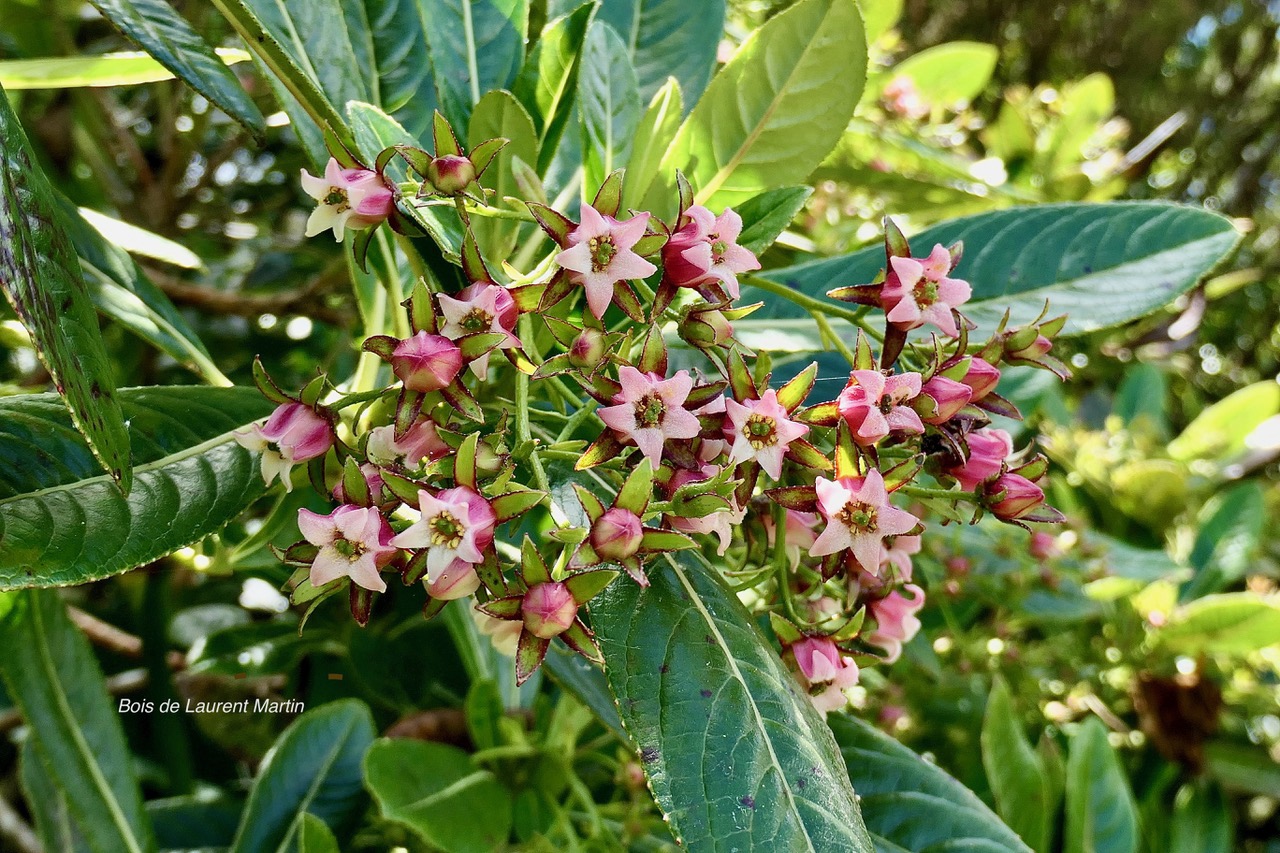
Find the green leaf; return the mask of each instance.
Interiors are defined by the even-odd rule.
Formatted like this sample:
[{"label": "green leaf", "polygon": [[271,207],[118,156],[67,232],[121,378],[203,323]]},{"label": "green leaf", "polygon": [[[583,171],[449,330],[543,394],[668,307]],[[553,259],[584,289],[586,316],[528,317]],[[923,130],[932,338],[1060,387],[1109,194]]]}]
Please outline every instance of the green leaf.
[{"label": "green leaf", "polygon": [[1220,591],[1232,583],[1241,579],[1253,568],[1256,555],[1261,544],[1268,517],[1264,492],[1258,481],[1250,480],[1233,486],[1210,500],[1199,514],[1196,537],[1189,559],[1197,574],[1180,591],[1180,601],[1186,602],[1207,594]]},{"label": "green leaf", "polygon": [[299,833],[298,853],[340,853],[340,849],[333,833],[324,821],[312,814],[306,812],[302,817],[301,829]]},{"label": "green leaf", "polygon": [[235,75],[213,49],[166,0],[91,0],[94,6],[129,38],[137,43],[166,68],[250,131],[260,140],[265,140],[265,122],[256,105],[240,85]]},{"label": "green leaf", "polygon": [[676,169],[683,169],[697,191],[697,201],[717,207],[732,206],[765,190],[803,181],[833,148],[851,118],[865,81],[866,51],[860,15],[853,0],[804,0],[769,20],[744,43],[730,62],[718,72],[680,129],[660,168],[660,180],[648,197],[657,205],[667,200],[667,182]]},{"label": "green leaf", "polygon": [[4,94],[0,90],[0,288],[29,333],[75,423],[102,464],[126,494],[132,482],[128,432],[117,399],[111,363],[98,330],[97,319],[67,233],[56,222],[58,203],[52,187],[34,160],[26,138]]},{"label": "green leaf", "polygon": [[716,62],[717,50],[724,30],[726,9],[725,0],[609,0],[599,8],[598,18],[612,26],[622,39],[624,50],[636,72],[641,98],[650,100],[671,76],[676,79],[689,104],[693,104],[705,90]]},{"label": "green leaf", "polygon": [[265,491],[255,455],[236,444],[230,432],[270,413],[272,405],[252,388],[169,387],[126,389],[120,394],[123,413],[129,419],[133,453],[136,457],[138,486],[126,499],[106,477],[98,474],[92,455],[54,394],[28,395],[0,399],[0,589],[77,584],[107,577],[152,561],[220,529]]},{"label": "green leaf", "polygon": [[1221,789],[1206,780],[1185,783],[1176,794],[1170,831],[1170,849],[1179,853],[1230,853],[1235,849],[1231,810],[1222,793]]},{"label": "green leaf", "polygon": [[[1118,325],[1154,312],[1191,288],[1233,248],[1239,238],[1229,219],[1203,210],[1154,202],[1058,204],[1016,208],[975,215],[936,225],[911,238],[913,254],[924,257],[936,243],[965,242],[965,254],[954,275],[971,283],[974,297],[961,309],[980,326],[970,337],[977,340],[993,331],[1005,309],[1009,308],[1014,326],[1035,320],[1048,299],[1051,315],[1069,314],[1063,334],[1073,335]],[[878,244],[851,254],[769,271],[763,276],[821,300],[831,287],[872,282],[885,264],[884,248]],[[774,299],[752,317],[802,316],[802,308]],[[745,302],[764,298],[762,292],[743,289]]]},{"label": "green leaf", "polygon": [[591,3],[585,3],[570,13],[550,21],[546,26],[519,74],[514,87],[515,95],[528,111],[538,131],[537,149],[540,153],[537,162],[527,161],[545,175],[572,114],[577,92],[577,83],[586,33],[596,7]]},{"label": "green leaf", "polygon": [[376,736],[369,708],[357,700],[343,699],[304,713],[285,730],[260,768],[250,793],[231,853],[261,853],[288,850],[301,831],[305,813],[321,818],[329,827],[342,826],[363,808],[361,760]]},{"label": "green leaf", "polygon": [[[357,65],[367,80],[371,102],[379,106],[406,129],[417,140],[426,140],[437,104],[436,90],[422,9],[416,0],[354,0],[341,4],[345,13],[348,33]],[[369,74],[368,69],[376,69],[376,74]]]},{"label": "green leaf", "polygon": [[647,589],[626,581],[613,584],[590,603],[592,622],[606,662],[606,672],[623,720],[637,745],[654,794],[678,838],[692,851],[743,850],[870,851],[852,788],[845,783],[836,747],[823,721],[742,605],[713,577],[711,567],[693,555],[661,556],[646,568],[651,584]]},{"label": "green leaf", "polygon": [[902,14],[903,0],[859,0],[859,6],[863,16],[868,44],[874,43],[877,39],[897,23]]},{"label": "green leaf", "polygon": [[1182,654],[1248,654],[1267,647],[1280,645],[1280,602],[1247,592],[1205,596],[1180,607],[1171,615],[1169,621],[1156,632],[1156,638],[1162,644]]},{"label": "green leaf", "polygon": [[[140,51],[103,53],[64,57],[50,57],[35,59],[13,59],[0,61],[0,85],[10,91],[134,85],[173,79],[175,75],[148,54]],[[214,52],[222,63],[232,65],[252,59],[248,53],[239,49],[218,49]]]},{"label": "green leaf", "polygon": [[583,51],[582,67],[578,82],[585,174],[583,189],[584,198],[593,198],[607,176],[625,165],[642,108],[635,73],[628,60],[626,46],[613,28],[599,20],[591,25]]},{"label": "green leaf", "polygon": [[942,44],[916,53],[896,65],[883,75],[886,81],[902,76],[910,77],[924,102],[932,105],[951,105],[964,101],[971,101],[981,93],[991,79],[999,54],[996,46],[973,42],[957,41]]},{"label": "green leaf", "polygon": [[34,820],[36,830],[46,853],[81,853],[90,849],[72,822],[65,795],[52,780],[42,758],[38,755],[33,738],[28,738],[21,744],[19,754],[19,779],[25,800]]},{"label": "green leaf", "polygon": [[215,384],[227,385],[231,384],[212,361],[211,357],[195,333],[163,292],[143,274],[135,261],[122,249],[108,242],[67,199],[59,196],[59,222],[65,227],[77,254],[90,295],[100,314],[115,320],[135,334]]},{"label": "green leaf", "polygon": [[1168,445],[1168,452],[1173,459],[1186,462],[1198,459],[1224,461],[1245,452],[1249,435],[1263,423],[1280,412],[1280,385],[1271,379],[1245,386],[1205,409]]},{"label": "green leaf", "polygon": [[743,228],[737,243],[758,255],[764,252],[791,223],[813,191],[809,186],[795,186],[771,190],[747,200],[736,209],[743,221]]},{"label": "green leaf", "polygon": [[202,793],[147,801],[145,805],[147,815],[154,828],[158,846],[163,850],[181,849],[188,850],[204,847],[226,847],[232,843],[244,804],[242,800],[221,795]]},{"label": "green leaf", "polygon": [[997,676],[994,680],[987,704],[981,734],[981,746],[983,765],[1000,815],[1017,834],[1037,853],[1047,853],[1054,820],[1046,772],[1023,730],[1006,683]]},{"label": "green leaf", "polygon": [[1168,385],[1164,372],[1152,364],[1138,363],[1128,368],[1114,399],[1113,412],[1128,425],[1135,425],[1150,431],[1161,437],[1167,437],[1168,421],[1166,410],[1166,400]]},{"label": "green leaf", "polygon": [[[516,183],[513,165],[516,156],[528,166],[536,162],[538,149],[537,135],[532,118],[518,100],[509,92],[497,90],[483,96],[473,112],[468,133],[468,147],[472,148],[488,139],[501,137],[510,140],[481,178],[482,187],[494,190],[493,205],[515,210],[514,206],[503,202],[508,197],[519,198],[521,194]],[[471,225],[483,254],[492,258],[508,258],[514,250],[521,224],[517,221],[476,216]]]},{"label": "green leaf", "polygon": [[1207,773],[1227,789],[1236,792],[1265,796],[1273,799],[1280,798],[1280,767],[1263,747],[1255,744],[1216,740],[1208,743],[1205,750]]},{"label": "green leaf", "polygon": [[661,160],[673,141],[681,122],[683,101],[678,81],[670,77],[664,86],[653,96],[648,107],[637,125],[627,166],[622,206],[624,210],[637,206],[646,195],[658,173]]},{"label": "green leaf", "polygon": [[8,611],[0,620],[0,674],[30,729],[32,749],[27,758],[37,758],[50,785],[65,794],[67,814],[89,850],[105,853],[140,853],[154,848],[127,744],[100,670],[85,635],[72,623],[57,592],[50,590],[30,590],[10,595],[0,605]]},{"label": "green leaf", "polygon": [[1138,849],[1139,830],[1136,804],[1124,771],[1115,752],[1108,741],[1106,727],[1095,717],[1090,717],[1081,726],[1071,741],[1067,763],[1066,826],[1065,853],[1131,853]]},{"label": "green leaf", "polygon": [[863,721],[843,714],[827,717],[848,769],[848,774],[859,796],[863,816],[881,851],[953,851],[957,853],[993,853],[997,851],[1029,851],[1025,844],[973,793],[936,766]]},{"label": "green leaf", "polygon": [[211,0],[270,74],[268,79],[315,165],[323,165],[328,156],[326,135],[351,148],[355,145],[338,109],[352,99],[369,101],[363,70],[357,64],[339,0]]},{"label": "green leaf", "polygon": [[483,94],[495,89],[510,88],[524,59],[524,41],[528,18],[528,0],[420,0],[425,20],[430,22],[427,30],[442,111],[460,136],[466,137],[471,112]]},{"label": "green leaf", "polygon": [[374,742],[364,760],[365,783],[377,803],[383,817],[407,826],[434,848],[457,853],[487,853],[504,847],[512,825],[512,800],[510,794],[489,771],[477,768],[466,753],[456,747],[424,741],[384,738]]}]

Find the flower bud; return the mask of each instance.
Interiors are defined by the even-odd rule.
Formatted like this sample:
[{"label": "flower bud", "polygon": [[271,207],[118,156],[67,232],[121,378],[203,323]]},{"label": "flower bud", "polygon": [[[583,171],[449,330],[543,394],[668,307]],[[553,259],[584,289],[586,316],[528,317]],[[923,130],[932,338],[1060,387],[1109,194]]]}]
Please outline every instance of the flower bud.
[{"label": "flower bud", "polygon": [[935,376],[922,386],[920,395],[912,402],[912,406],[925,423],[939,425],[949,420],[968,404],[971,398],[972,390],[966,384],[941,376]]},{"label": "flower bud", "polygon": [[525,628],[539,638],[550,639],[562,633],[572,626],[577,614],[578,605],[569,589],[565,584],[557,582],[535,584],[523,596],[522,611]]},{"label": "flower bud", "polygon": [[983,429],[970,433],[965,439],[970,454],[962,464],[945,469],[945,473],[958,481],[963,489],[971,490],[998,474],[1004,461],[1013,451],[1012,439],[1006,431],[995,429]]},{"label": "flower bud", "polygon": [[1034,558],[1042,561],[1056,555],[1058,551],[1055,537],[1045,531],[1034,531],[1031,536],[1028,546],[1028,553]]},{"label": "flower bud", "polygon": [[598,366],[604,358],[606,349],[605,336],[602,331],[592,328],[587,328],[573,341],[569,349],[568,358],[571,365],[582,370],[591,370]]},{"label": "flower bud", "polygon": [[1006,473],[997,478],[986,487],[986,493],[990,502],[988,507],[994,515],[1003,520],[1012,520],[1021,518],[1029,514],[1044,503],[1045,497],[1043,490],[1033,482],[1017,474]]},{"label": "flower bud", "polygon": [[983,359],[975,357],[971,360],[967,373],[961,381],[973,390],[969,401],[974,402],[980,401],[995,389],[999,381],[1001,374],[1000,370]]},{"label": "flower bud", "polygon": [[620,507],[615,507],[605,512],[593,523],[589,536],[590,545],[601,559],[613,561],[618,561],[634,556],[639,550],[643,536],[641,520],[634,512]]},{"label": "flower bud", "polygon": [[720,310],[696,310],[687,314],[680,324],[678,330],[681,338],[697,348],[709,348],[723,345],[732,339],[732,325]]},{"label": "flower bud", "polygon": [[393,372],[409,390],[426,393],[440,390],[453,382],[462,367],[463,359],[461,351],[457,345],[443,336],[430,334],[425,331],[420,331],[412,337],[402,341],[395,347],[391,359]]},{"label": "flower bud", "polygon": [[697,205],[687,212],[690,220],[685,226],[674,233],[663,247],[662,252],[664,280],[677,287],[695,287],[708,279],[713,261],[712,252],[707,236],[715,221],[710,211]]},{"label": "flower bud", "polygon": [[445,195],[455,195],[461,193],[469,185],[477,179],[477,172],[475,166],[468,158],[458,155],[445,155],[445,156],[433,158],[427,167],[427,179],[438,192]]},{"label": "flower bud", "polygon": [[1047,354],[1052,348],[1052,342],[1043,335],[1037,335],[1030,343],[1017,349],[1007,349],[1009,359],[1023,359],[1033,361]]}]

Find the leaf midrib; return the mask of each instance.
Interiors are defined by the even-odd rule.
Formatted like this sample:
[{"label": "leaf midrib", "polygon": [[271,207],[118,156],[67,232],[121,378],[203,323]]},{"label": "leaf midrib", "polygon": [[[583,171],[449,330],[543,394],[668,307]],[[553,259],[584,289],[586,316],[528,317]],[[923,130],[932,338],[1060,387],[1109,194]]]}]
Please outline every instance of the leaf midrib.
[{"label": "leaf midrib", "polygon": [[808,827],[801,815],[796,798],[768,731],[754,695],[734,656],[728,652],[728,643],[720,631],[719,626],[706,608],[699,594],[690,582],[681,566],[668,554],[663,554],[664,558],[676,574],[692,605],[703,619],[714,637],[717,646],[722,652],[731,675],[742,685],[757,728],[767,749],[771,764],[777,773],[791,813],[799,825],[809,851],[819,853],[810,835]]},{"label": "leaf midrib", "polygon": [[65,727],[69,730],[71,743],[84,762],[92,783],[98,790],[106,805],[117,830],[127,845],[130,853],[141,853],[142,849],[112,789],[102,773],[78,726],[68,698],[62,688],[59,672],[53,661],[40,603],[36,594],[28,594],[29,609],[35,640],[37,655],[43,670],[42,676],[52,695],[58,712],[65,722]]},{"label": "leaf midrib", "polygon": [[358,722],[352,717],[345,726],[340,737],[336,739],[333,750],[328,753],[319,771],[298,806],[297,813],[280,845],[276,849],[278,853],[284,853],[289,849],[288,844],[307,813],[307,808],[315,797],[323,783],[327,780],[327,775],[336,762],[340,753],[345,749],[347,740]]},{"label": "leaf midrib", "polygon": [[[714,195],[742,161],[763,133],[766,125],[782,102],[800,68],[804,64],[814,47],[814,39],[810,38],[799,59],[793,64],[782,85],[778,88],[765,111],[728,161],[722,166],[717,171],[695,196],[695,200],[701,204],[706,202]],[[823,15],[822,19],[814,30],[815,35],[824,29],[834,9],[833,3]],[[690,122],[694,117],[696,109],[689,116]]]}]

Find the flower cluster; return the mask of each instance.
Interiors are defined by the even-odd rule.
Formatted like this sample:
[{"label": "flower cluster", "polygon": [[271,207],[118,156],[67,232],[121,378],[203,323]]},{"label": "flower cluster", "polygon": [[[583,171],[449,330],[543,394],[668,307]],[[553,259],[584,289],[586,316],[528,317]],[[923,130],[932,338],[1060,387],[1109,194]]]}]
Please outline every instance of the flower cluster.
[{"label": "flower cluster", "polygon": [[[296,396],[286,395],[258,368],[260,386],[279,406],[266,423],[239,434],[240,443],[262,453],[263,475],[292,487],[292,466],[305,462],[311,482],[337,504],[330,514],[300,512],[301,541],[279,555],[297,570],[291,592],[298,603],[347,589],[353,614],[363,624],[391,575],[422,590],[428,617],[452,600],[471,598],[483,631],[515,647],[518,679],[528,678],[556,638],[588,657],[599,656],[580,609],[611,582],[647,585],[654,562],[675,551],[697,551],[753,587],[801,684],[820,709],[840,708],[862,665],[896,660],[919,629],[926,594],[912,572],[927,514],[953,520],[960,505],[1017,525],[1061,519],[1044,501],[1045,458],[1015,450],[1009,432],[991,426],[990,414],[1018,414],[996,390],[1003,364],[1025,364],[1064,370],[1048,353],[1060,319],[1011,330],[1004,322],[986,344],[970,345],[971,324],[959,310],[972,295],[968,284],[955,276],[961,247],[934,246],[926,257],[913,257],[905,238],[886,220],[886,265],[878,281],[838,288],[830,296],[871,306],[883,314],[882,332],[867,314],[851,345],[848,380],[834,398],[814,400],[818,365],[775,383],[765,358],[738,342],[732,325],[760,306],[738,304],[760,264],[737,213],[696,204],[692,188],[680,177],[678,211],[667,221],[649,211],[622,211],[623,175],[615,172],[575,215],[528,201],[529,221],[555,245],[532,274],[487,264],[470,221],[490,209],[479,179],[502,144],[493,139],[464,154],[446,121],[436,116],[434,155],[405,145],[386,151],[372,169],[327,168],[324,193],[309,175],[305,187],[321,203],[313,220],[341,230],[376,225],[378,211],[394,229],[408,228],[400,209],[441,204],[463,222],[459,282],[424,279],[414,287],[399,334],[369,336],[363,348],[391,385],[339,388],[322,375]],[[387,173],[398,156],[409,179],[397,183]],[[669,347],[683,341],[678,367]],[[549,530],[534,540],[516,531]],[[491,372],[495,354],[507,369]]]}]

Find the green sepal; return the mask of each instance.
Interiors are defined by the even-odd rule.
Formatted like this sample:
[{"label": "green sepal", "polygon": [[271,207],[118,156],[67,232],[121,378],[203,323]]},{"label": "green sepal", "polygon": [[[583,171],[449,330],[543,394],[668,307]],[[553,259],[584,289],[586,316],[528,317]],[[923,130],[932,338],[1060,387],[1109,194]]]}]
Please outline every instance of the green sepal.
[{"label": "green sepal", "polygon": [[415,283],[408,301],[409,315],[412,329],[415,333],[424,330],[434,334],[436,330],[436,316],[430,293],[422,279],[418,279]]},{"label": "green sepal", "polygon": [[579,606],[583,605],[593,598],[610,584],[620,573],[613,570],[601,569],[581,572],[576,573],[565,578],[563,582],[568,589]]},{"label": "green sepal", "polygon": [[677,220],[677,229],[680,224],[679,220],[683,219],[687,210],[694,205],[695,196],[693,189],[689,181],[682,171],[676,170],[676,179],[679,201],[679,216]]},{"label": "green sepal", "polygon": [[906,237],[891,217],[885,216],[883,221],[886,255],[888,257],[910,257],[910,247]]},{"label": "green sepal", "polygon": [[367,260],[369,247],[377,228],[372,226],[355,232],[353,240],[353,259],[361,271],[365,273],[369,272]]},{"label": "green sepal", "polygon": [[560,639],[574,651],[588,659],[597,663],[603,663],[603,657],[591,633],[580,620],[575,620],[568,630],[559,635]]},{"label": "green sepal", "polygon": [[835,632],[831,635],[831,639],[837,643],[844,643],[853,639],[859,634],[865,620],[867,610],[865,606],[862,606]]},{"label": "green sepal", "polygon": [[549,206],[534,202],[526,202],[526,206],[544,232],[561,247],[567,245],[569,234],[577,228],[577,224]]},{"label": "green sepal", "polygon": [[668,552],[688,549],[697,547],[693,539],[683,533],[677,531],[652,529],[647,528],[643,531],[640,549],[645,552]]},{"label": "green sepal", "polygon": [[491,351],[507,339],[505,334],[478,332],[464,336],[454,341],[462,353],[464,360],[471,361]]},{"label": "green sepal", "polygon": [[644,339],[639,359],[636,364],[637,369],[645,373],[655,373],[662,377],[666,375],[668,363],[668,352],[664,337],[657,323],[650,325]]},{"label": "green sepal", "polygon": [[581,485],[574,483],[574,489],[581,504],[590,521],[594,523],[604,513],[605,508],[597,496],[592,492]]},{"label": "green sepal", "polygon": [[469,227],[465,233],[461,250],[461,258],[463,273],[469,282],[494,284],[494,280],[484,261],[473,233]]},{"label": "green sepal", "polygon": [[860,458],[859,449],[853,438],[851,430],[846,422],[841,421],[838,427],[835,451],[835,477],[838,479],[853,478],[861,475]]},{"label": "green sepal", "polygon": [[887,491],[892,491],[912,481],[922,469],[926,458],[924,454],[917,454],[898,463],[883,473],[883,477]]},{"label": "green sepal", "polygon": [[276,404],[282,404],[294,402],[269,376],[259,357],[255,356],[252,365],[252,372],[255,383],[264,397]]},{"label": "green sepal", "polygon": [[491,164],[498,153],[511,141],[503,137],[497,137],[483,141],[474,147],[469,154],[469,158],[476,169],[477,180]]},{"label": "green sepal", "polygon": [[544,501],[547,496],[544,492],[521,487],[493,498],[490,502],[498,523],[503,523],[526,512]]},{"label": "green sepal", "polygon": [[521,545],[521,576],[527,586],[532,587],[538,584],[551,582],[552,578],[550,570],[530,537],[526,535]]},{"label": "green sepal", "polygon": [[810,443],[802,439],[796,439],[789,444],[786,455],[799,465],[818,471],[829,471],[833,467],[831,461],[820,451]]},{"label": "green sepal", "polygon": [[815,362],[810,364],[807,368],[783,385],[777,392],[777,400],[789,414],[795,411],[805,400],[815,384],[819,366]]},{"label": "green sepal", "polygon": [[531,376],[536,380],[562,374],[574,370],[567,353],[561,353],[545,360],[534,372]]},{"label": "green sepal", "polygon": [[464,486],[474,491],[478,490],[476,466],[476,459],[480,435],[479,432],[472,432],[466,436],[456,452],[453,477],[458,486]]},{"label": "green sepal", "polygon": [[634,290],[626,281],[620,281],[614,284],[613,302],[632,320],[637,323],[645,323],[645,311]]},{"label": "green sepal", "polygon": [[428,595],[426,600],[423,605],[422,612],[423,618],[428,621],[441,614],[450,601],[443,599],[435,598]]},{"label": "green sepal", "polygon": [[735,348],[729,355],[727,360],[730,387],[733,393],[734,398],[740,401],[759,398],[756,385],[741,351]]},{"label": "green sepal", "polygon": [[619,442],[611,431],[606,431],[591,444],[575,464],[575,470],[584,470],[597,466],[618,456],[623,451],[623,445]]},{"label": "green sepal", "polygon": [[483,423],[484,413],[478,403],[467,389],[458,380],[444,388],[440,392],[455,409],[467,419],[477,423]]},{"label": "green sepal", "polygon": [[495,618],[507,620],[517,620],[521,618],[521,611],[523,600],[523,595],[517,595],[493,599],[485,603],[476,605],[476,609]]},{"label": "green sepal", "polygon": [[517,685],[522,685],[537,669],[544,659],[550,644],[549,640],[540,638],[526,630],[522,630],[519,637],[516,658],[516,677]]},{"label": "green sepal", "polygon": [[729,385],[725,380],[719,380],[703,385],[694,385],[685,401],[685,407],[692,410],[700,408],[720,396]]},{"label": "green sepal", "polygon": [[649,458],[643,458],[628,477],[614,502],[614,506],[629,510],[638,516],[643,515],[652,497],[653,471]]},{"label": "green sepal", "polygon": [[876,365],[875,357],[870,343],[860,329],[855,344],[855,356],[853,368],[857,370],[876,370]]},{"label": "green sepal", "polygon": [[350,611],[354,621],[361,627],[366,627],[370,619],[373,602],[376,595],[373,591],[361,587],[354,583],[349,584],[349,599]]},{"label": "green sepal", "polygon": [[419,551],[411,558],[402,571],[402,580],[405,586],[413,586],[427,576],[427,561],[430,550],[425,548]]},{"label": "green sepal", "polygon": [[798,626],[776,612],[769,612],[769,618],[771,627],[775,634],[783,645],[791,645],[801,640],[803,635]]},{"label": "green sepal", "polygon": [[304,406],[315,409],[320,398],[324,393],[327,382],[327,376],[321,374],[310,381],[306,384],[300,394],[300,401]]},{"label": "green sepal", "polygon": [[798,422],[814,426],[833,427],[841,421],[838,402],[833,400],[808,407],[794,413],[794,419]]},{"label": "green sepal", "polygon": [[424,489],[424,485],[392,472],[384,470],[382,476],[384,485],[395,497],[408,506],[415,509],[419,507],[419,491]]},{"label": "green sepal", "polygon": [[787,509],[804,512],[815,512],[818,508],[816,489],[812,486],[789,486],[765,490],[765,495],[774,502]]},{"label": "green sepal", "polygon": [[466,156],[462,148],[450,123],[440,111],[435,110],[433,120],[433,135],[436,157],[451,156]]},{"label": "green sepal", "polygon": [[625,170],[619,169],[609,174],[602,184],[591,205],[600,214],[616,218],[620,211],[623,192],[623,183]]},{"label": "green sepal", "polygon": [[393,356],[395,348],[399,345],[400,341],[390,336],[384,335],[375,335],[366,339],[361,346],[363,350],[374,354],[383,360],[389,362]]},{"label": "green sepal", "polygon": [[402,439],[417,420],[422,410],[426,395],[421,392],[412,391],[402,387],[397,403],[394,421],[394,437],[398,440]]},{"label": "green sepal", "polygon": [[[650,233],[646,232],[636,243],[631,249],[634,253],[643,257],[649,257],[654,255],[660,251],[669,239],[668,235],[664,233]],[[660,313],[655,310],[655,314]]]},{"label": "green sepal", "polygon": [[345,503],[368,507],[373,503],[367,482],[355,457],[348,456],[344,465],[342,478]]}]

